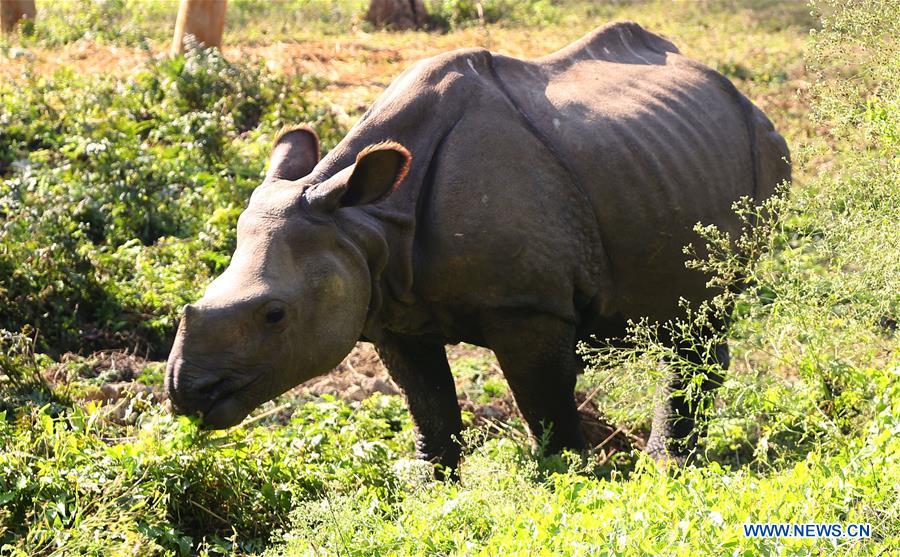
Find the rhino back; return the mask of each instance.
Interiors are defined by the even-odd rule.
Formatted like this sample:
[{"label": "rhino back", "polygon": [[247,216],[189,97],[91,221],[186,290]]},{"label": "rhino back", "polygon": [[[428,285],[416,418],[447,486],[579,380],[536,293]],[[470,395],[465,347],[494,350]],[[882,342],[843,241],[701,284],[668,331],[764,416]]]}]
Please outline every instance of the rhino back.
[{"label": "rhino back", "polygon": [[680,55],[673,45],[630,22],[608,25],[560,52],[532,62],[494,56],[495,74],[512,101],[549,145],[558,152],[592,205],[609,260],[615,309],[628,317],[647,316],[665,318],[676,310],[679,296],[696,301],[709,297],[703,276],[684,268],[683,246],[698,239],[692,230],[696,222],[710,223],[735,233],[738,223],[731,206],[740,196],[769,195],[773,184],[758,185],[755,155],[771,157],[779,148],[756,150],[751,109],[764,118],[723,76]]}]

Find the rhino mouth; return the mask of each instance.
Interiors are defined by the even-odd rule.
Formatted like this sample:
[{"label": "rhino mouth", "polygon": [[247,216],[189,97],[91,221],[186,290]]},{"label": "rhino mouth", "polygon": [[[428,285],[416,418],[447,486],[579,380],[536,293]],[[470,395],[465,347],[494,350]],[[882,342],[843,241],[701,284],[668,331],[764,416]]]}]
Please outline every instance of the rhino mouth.
[{"label": "rhino mouth", "polygon": [[[200,417],[204,429],[225,429],[239,424],[255,406],[250,399],[255,387],[265,376],[264,371],[250,374],[246,377],[236,380],[241,374],[230,372],[212,374],[209,370],[179,360],[169,364],[166,376],[166,392],[175,414],[194,416]],[[211,376],[220,376],[214,379],[203,379]]]},{"label": "rhino mouth", "polygon": [[201,417],[204,429],[224,429],[232,427],[243,421],[247,416],[258,404],[251,401],[249,395],[255,392],[254,387],[265,377],[266,373],[260,372],[242,382],[240,386],[234,387],[220,396],[216,397],[206,412]]},{"label": "rhino mouth", "polygon": [[240,397],[234,396],[226,396],[214,402],[206,413],[199,413],[203,428],[213,430],[226,429],[237,425],[245,419],[253,407],[246,404]]}]

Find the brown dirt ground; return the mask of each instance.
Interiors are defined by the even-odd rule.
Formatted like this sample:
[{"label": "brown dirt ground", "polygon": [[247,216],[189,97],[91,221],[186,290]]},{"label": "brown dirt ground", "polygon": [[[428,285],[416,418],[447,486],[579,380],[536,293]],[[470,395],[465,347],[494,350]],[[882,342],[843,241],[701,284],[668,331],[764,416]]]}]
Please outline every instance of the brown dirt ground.
[{"label": "brown dirt ground", "polygon": [[[264,63],[270,71],[278,73],[301,73],[315,75],[326,80],[329,85],[314,94],[346,110],[365,107],[403,70],[418,60],[457,48],[481,47],[496,50],[511,56],[527,58],[540,57],[568,44],[596,26],[598,21],[585,21],[582,25],[555,28],[551,35],[539,29],[470,28],[447,33],[411,32],[401,33],[360,31],[333,36],[310,34],[299,31],[293,40],[261,44],[237,44],[224,46],[221,50],[227,59]],[[158,58],[167,55],[168,43],[150,43],[149,48],[103,45],[84,38],[71,43],[51,48],[38,47],[27,49],[16,48],[0,64],[0,79],[16,79],[26,68],[40,75],[47,75],[64,68],[72,70],[76,75],[121,75],[130,73],[149,57]]]},{"label": "brown dirt ground", "polygon": [[[361,33],[336,37],[321,37],[261,45],[236,45],[223,47],[223,53],[227,59],[261,62],[271,71],[279,73],[304,73],[318,76],[329,82],[328,86],[317,93],[336,105],[348,109],[366,105],[404,69],[417,60],[454,48],[491,45],[491,39],[482,32],[471,30],[442,35],[423,33]],[[27,69],[39,75],[47,75],[64,68],[72,71],[77,75],[128,74],[149,58],[158,58],[166,55],[167,44],[152,44],[149,49],[104,45],[84,39],[52,48],[13,49],[0,66],[0,79],[15,79]],[[504,35],[505,51],[515,55],[536,56],[548,53],[546,43],[540,47],[533,46],[528,32],[509,35],[503,30],[496,30]],[[565,40],[561,39],[558,46],[565,45]]]},{"label": "brown dirt ground", "polygon": [[[299,393],[311,395],[329,394],[348,400],[361,400],[376,392],[388,394],[400,394],[399,388],[393,383],[371,344],[360,342],[338,367],[329,374],[310,380],[296,388]],[[576,394],[582,421],[583,432],[592,447],[599,447],[603,461],[616,452],[627,452],[634,448],[642,448],[645,440],[638,435],[609,423],[600,415],[594,402],[587,399],[588,393],[580,392]],[[467,394],[466,383],[469,379],[455,376],[461,410],[473,413],[473,425],[499,433],[510,432],[509,422],[522,420],[512,396],[509,392],[486,403],[481,403],[471,399]],[[451,365],[463,358],[473,358],[487,363],[488,371],[482,375],[482,381],[487,377],[498,377],[503,374],[494,356],[489,350],[469,345],[461,344],[448,347],[448,359]]]},{"label": "brown dirt ground", "polygon": [[[148,365],[154,363],[134,354],[122,351],[105,351],[96,353],[85,359],[88,369],[81,372],[94,377],[103,375],[109,377],[109,381],[95,388],[80,390],[76,396],[81,400],[102,402],[106,405],[108,418],[120,422],[128,421],[134,414],[132,401],[137,398],[146,403],[165,403],[165,396],[160,386],[148,386],[135,380]],[[393,383],[371,344],[359,342],[342,363],[331,372],[298,385],[290,394],[301,399],[330,395],[349,401],[360,401],[376,393],[400,396],[401,390]],[[642,448],[644,444],[643,432],[634,433],[610,423],[602,417],[593,401],[587,399],[588,393],[578,392],[576,396],[582,418],[583,431],[590,445],[598,448],[598,459],[604,461],[617,452],[628,452],[634,448]],[[473,415],[472,424],[497,434],[510,434],[525,438],[512,422],[523,423],[510,392],[491,398],[489,402],[480,402],[469,398],[467,387],[472,379],[456,376],[457,390],[461,409]],[[463,344],[448,347],[448,359],[451,364],[463,358],[470,358],[485,362],[487,369],[480,378],[499,377],[503,374],[490,350]],[[66,364],[78,356],[64,356],[61,363],[50,368],[45,375],[50,384],[59,385],[69,382]]]}]

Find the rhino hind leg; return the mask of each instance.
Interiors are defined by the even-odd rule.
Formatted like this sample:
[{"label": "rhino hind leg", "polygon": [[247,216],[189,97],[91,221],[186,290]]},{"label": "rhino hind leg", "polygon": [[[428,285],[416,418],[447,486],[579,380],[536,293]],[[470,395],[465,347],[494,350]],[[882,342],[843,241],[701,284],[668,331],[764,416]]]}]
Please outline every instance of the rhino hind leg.
[{"label": "rhino hind leg", "polygon": [[438,465],[435,476],[456,478],[461,452],[459,437],[463,425],[452,374],[446,356],[445,348],[442,343],[392,335],[374,344],[391,377],[404,392],[415,429],[417,456]]},{"label": "rhino hind leg", "polygon": [[[646,452],[659,462],[672,461],[678,464],[685,464],[695,455],[698,441],[705,432],[704,419],[713,401],[713,395],[724,379],[723,372],[728,369],[730,358],[727,342],[713,343],[710,351],[697,346],[703,344],[702,340],[694,345],[678,347],[679,358],[689,363],[684,366],[665,364],[670,372],[657,392],[657,400],[654,412],[650,437],[647,443]],[[703,374],[698,382],[694,378],[695,374]]]},{"label": "rhino hind leg", "polygon": [[536,440],[544,442],[543,449],[548,454],[558,453],[565,448],[583,452],[587,447],[582,432],[574,394],[578,364],[575,348],[576,329],[574,325],[552,316],[509,311],[496,314],[485,320],[484,334],[487,344],[495,353],[518,406]]}]

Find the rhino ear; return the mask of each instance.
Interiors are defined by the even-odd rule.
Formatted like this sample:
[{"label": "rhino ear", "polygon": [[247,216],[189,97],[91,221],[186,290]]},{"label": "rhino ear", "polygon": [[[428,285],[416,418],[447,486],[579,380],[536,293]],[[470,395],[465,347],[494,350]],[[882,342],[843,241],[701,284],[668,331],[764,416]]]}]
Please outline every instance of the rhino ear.
[{"label": "rhino ear", "polygon": [[346,207],[373,203],[381,200],[394,191],[406,176],[408,172],[412,158],[408,150],[397,142],[382,142],[368,147],[360,152],[351,175],[347,183],[346,191],[341,198],[341,206]]},{"label": "rhino ear", "polygon": [[281,130],[276,138],[270,157],[269,167],[264,181],[282,180],[295,181],[305,176],[311,172],[319,160],[319,141],[315,132],[311,127],[304,125],[286,127]]},{"label": "rhino ear", "polygon": [[372,145],[360,152],[354,165],[318,186],[308,197],[312,205],[324,211],[330,211],[342,207],[351,207],[374,203],[383,199],[395,190],[407,175],[411,163],[412,157],[408,150],[398,143],[389,141]]}]

